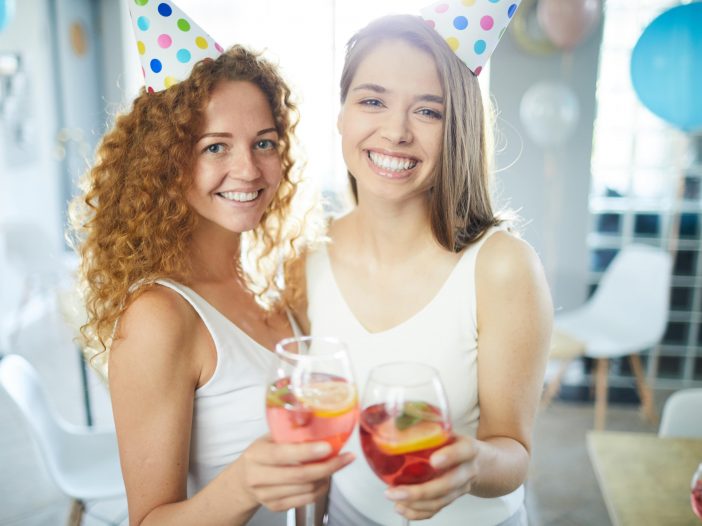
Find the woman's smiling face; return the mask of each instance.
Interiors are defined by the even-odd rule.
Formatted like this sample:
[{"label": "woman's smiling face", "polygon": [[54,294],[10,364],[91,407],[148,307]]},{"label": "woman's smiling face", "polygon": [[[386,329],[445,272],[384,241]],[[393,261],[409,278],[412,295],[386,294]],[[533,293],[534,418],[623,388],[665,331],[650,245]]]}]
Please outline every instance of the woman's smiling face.
[{"label": "woman's smiling face", "polygon": [[276,193],[283,174],[278,147],[279,138],[270,105],[259,87],[249,81],[226,81],[216,85],[205,111],[203,128],[196,143],[193,182],[187,194],[188,202],[201,219],[235,233],[245,232],[257,226]]},{"label": "woman's smiling face", "polygon": [[360,194],[367,193],[393,200],[403,200],[425,192],[431,187],[441,152],[445,109],[443,91],[434,60],[430,54],[401,39],[382,40],[361,60],[353,77],[338,119],[338,128],[342,138],[342,150],[347,167],[356,180]]}]

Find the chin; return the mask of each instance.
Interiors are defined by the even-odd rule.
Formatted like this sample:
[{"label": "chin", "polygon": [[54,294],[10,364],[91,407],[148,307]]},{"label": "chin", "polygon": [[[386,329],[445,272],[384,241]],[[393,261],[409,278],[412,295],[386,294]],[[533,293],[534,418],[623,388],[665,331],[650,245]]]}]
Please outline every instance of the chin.
[{"label": "chin", "polygon": [[231,231],[237,233],[244,233],[249,232],[255,229],[260,223],[260,218],[259,221],[244,222],[233,224],[235,225],[230,225],[227,229]]}]

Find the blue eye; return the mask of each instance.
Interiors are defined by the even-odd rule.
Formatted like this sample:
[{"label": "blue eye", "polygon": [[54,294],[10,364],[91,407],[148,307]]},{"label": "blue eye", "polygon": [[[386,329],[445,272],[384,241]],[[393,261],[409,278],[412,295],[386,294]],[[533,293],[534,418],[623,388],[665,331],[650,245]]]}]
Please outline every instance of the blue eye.
[{"label": "blue eye", "polygon": [[383,106],[383,104],[380,100],[372,98],[368,99],[364,99],[360,101],[360,104],[364,106],[379,107]]},{"label": "blue eye", "polygon": [[435,110],[428,108],[422,108],[416,112],[423,116],[433,119],[439,120],[443,118],[443,115],[439,112]]},{"label": "blue eye", "polygon": [[214,154],[222,153],[224,150],[225,146],[221,143],[216,143],[214,144],[208,145],[205,149],[206,152]]},{"label": "blue eye", "polygon": [[274,141],[270,139],[263,139],[258,141],[257,141],[255,145],[255,149],[262,150],[269,150],[276,149],[278,144]]}]

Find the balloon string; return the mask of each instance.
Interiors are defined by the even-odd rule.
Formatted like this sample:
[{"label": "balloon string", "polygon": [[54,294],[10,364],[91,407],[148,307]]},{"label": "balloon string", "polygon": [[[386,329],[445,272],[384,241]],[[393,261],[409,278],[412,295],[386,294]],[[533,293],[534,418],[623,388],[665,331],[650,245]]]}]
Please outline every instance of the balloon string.
[{"label": "balloon string", "polygon": [[676,176],[677,183],[676,188],[676,193],[674,197],[668,236],[668,250],[674,261],[677,254],[679,238],[679,234],[681,215],[681,208],[685,195],[685,180],[686,170],[681,161],[685,156],[683,151],[681,151],[681,143],[676,142],[677,151],[674,157],[673,172]]},{"label": "balloon string", "polygon": [[546,231],[544,264],[548,281],[550,282],[552,296],[555,297],[556,293],[556,276],[557,260],[556,225],[561,212],[560,188],[561,184],[556,153],[552,150],[546,150],[544,154],[544,180],[546,188],[547,201],[546,208]]},{"label": "balloon string", "polygon": [[[678,249],[679,234],[681,215],[681,209],[685,195],[685,170],[681,161],[684,156],[684,152],[680,151],[680,143],[676,143],[677,151],[674,156],[673,171],[677,179],[676,192],[673,202],[669,227],[667,249],[671,256],[672,261],[675,262]],[[651,349],[649,357],[649,364],[647,368],[647,379],[649,383],[654,383],[657,377],[658,372],[659,358],[661,351],[661,343],[659,343]],[[702,151],[698,151],[697,154],[702,156]],[[698,147],[702,149],[702,141]]]},{"label": "balloon string", "polygon": [[563,80],[568,84],[570,84],[572,79],[573,67],[574,60],[573,57],[573,52],[570,50],[564,50],[561,56],[561,75]]}]

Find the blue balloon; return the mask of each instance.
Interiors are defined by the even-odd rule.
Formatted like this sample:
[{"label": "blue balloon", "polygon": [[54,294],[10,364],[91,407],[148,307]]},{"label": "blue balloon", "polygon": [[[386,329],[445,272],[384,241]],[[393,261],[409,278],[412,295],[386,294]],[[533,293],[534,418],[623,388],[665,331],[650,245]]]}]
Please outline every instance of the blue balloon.
[{"label": "blue balloon", "polygon": [[694,132],[702,130],[702,3],[695,2],[678,6],[666,11],[656,18],[647,26],[634,47],[631,58],[631,76],[633,87],[644,106],[661,118],[674,126],[687,132]]},{"label": "blue balloon", "polygon": [[0,31],[1,31],[8,26],[12,19],[14,14],[14,6],[15,8],[14,0],[0,0]]}]

